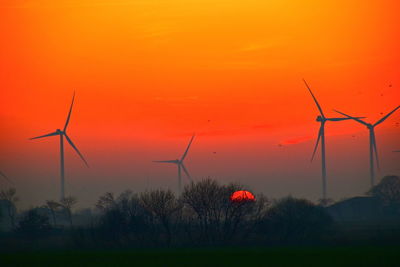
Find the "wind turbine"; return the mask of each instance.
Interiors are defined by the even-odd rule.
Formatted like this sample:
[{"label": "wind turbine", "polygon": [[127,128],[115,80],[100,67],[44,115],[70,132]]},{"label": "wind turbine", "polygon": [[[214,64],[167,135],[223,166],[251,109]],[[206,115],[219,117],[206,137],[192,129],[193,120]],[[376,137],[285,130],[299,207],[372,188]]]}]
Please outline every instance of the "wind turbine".
[{"label": "wind turbine", "polygon": [[325,137],[325,123],[328,121],[334,121],[334,122],[346,120],[350,120],[350,118],[326,118],[321,107],[317,100],[306,81],[303,78],[303,80],[313,99],[320,113],[321,114],[317,116],[316,121],[320,123],[320,126],[318,136],[313,152],[312,156],[311,161],[313,161],[315,155],[320,141],[321,143],[321,159],[322,169],[321,167],[322,175],[322,200],[326,200],[327,199],[326,170],[326,160]]},{"label": "wind turbine", "polygon": [[375,133],[374,131],[375,127],[383,122],[398,109],[400,108],[400,105],[386,115],[384,116],[374,124],[367,123],[359,118],[353,117],[351,116],[336,110],[335,111],[366,126],[369,131],[370,155],[370,171],[371,187],[373,187],[375,183],[375,178],[374,159],[375,156],[375,159],[378,170],[379,168],[379,161],[377,148],[376,141]]},{"label": "wind turbine", "polygon": [[87,167],[89,167],[87,162],[76,146],[74,144],[67,134],[67,129],[70,119],[74,102],[75,96],[75,92],[74,92],[71,105],[70,108],[65,125],[64,126],[63,130],[58,129],[54,132],[44,135],[32,138],[30,138],[30,140],[48,137],[53,136],[60,136],[60,165],[61,187],[61,200],[64,199],[65,195],[64,182],[65,184],[64,162],[64,136],[67,141],[80,157],[83,161]]},{"label": "wind turbine", "polygon": [[165,163],[176,164],[178,168],[178,185],[179,195],[181,192],[181,170],[182,168],[187,177],[190,181],[192,181],[191,177],[185,166],[183,162],[185,158],[186,157],[195,135],[193,135],[183,155],[180,159],[173,160],[159,161],[154,161],[152,162],[161,163]]}]

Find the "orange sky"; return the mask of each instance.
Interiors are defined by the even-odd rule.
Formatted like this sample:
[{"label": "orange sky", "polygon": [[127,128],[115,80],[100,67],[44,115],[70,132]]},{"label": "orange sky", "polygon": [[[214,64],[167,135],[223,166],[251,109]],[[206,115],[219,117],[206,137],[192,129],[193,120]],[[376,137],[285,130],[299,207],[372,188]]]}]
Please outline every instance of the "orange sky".
[{"label": "orange sky", "polygon": [[[192,175],[198,178],[212,176],[225,181],[240,181],[273,196],[292,194],[316,199],[320,196],[319,158],[311,165],[309,159],[318,128],[315,118],[317,110],[301,80],[306,78],[327,114],[334,115],[333,108],[352,114],[366,116],[373,121],[400,104],[400,28],[399,1],[316,1],[250,0],[246,1],[222,0],[85,0],[81,1],[7,0],[0,3],[0,63],[1,103],[0,107],[1,131],[0,169],[15,179],[18,190],[25,194],[25,203],[56,197],[58,193],[58,144],[56,140],[27,141],[27,138],[46,133],[63,126],[73,91],[78,95],[69,130],[70,135],[92,165],[88,171],[70,149],[66,149],[67,191],[90,204],[105,190],[119,191],[127,187],[141,189],[149,185],[176,188],[175,169],[151,164],[152,159],[174,159],[180,155],[193,131],[198,133],[187,163]],[[368,183],[367,134],[365,128],[351,121],[327,126],[329,194],[337,198],[363,193]],[[379,150],[383,161],[382,174],[399,172],[397,165],[400,158],[390,151],[399,148],[400,111],[377,129]],[[354,167],[345,157],[354,160]]]}]

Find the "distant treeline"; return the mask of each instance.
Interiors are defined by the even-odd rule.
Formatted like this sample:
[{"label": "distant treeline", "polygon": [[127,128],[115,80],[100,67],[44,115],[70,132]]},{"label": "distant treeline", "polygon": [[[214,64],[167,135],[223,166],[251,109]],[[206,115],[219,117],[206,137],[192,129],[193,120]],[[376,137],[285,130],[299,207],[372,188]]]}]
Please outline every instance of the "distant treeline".
[{"label": "distant treeline", "polygon": [[0,192],[0,220],[3,230],[0,236],[0,246],[6,249],[19,248],[51,248],[58,247],[81,248],[163,247],[228,246],[247,246],[301,244],[323,244],[376,241],[380,239],[383,243],[400,241],[400,178],[396,176],[387,176],[382,179],[381,183],[371,189],[368,200],[377,199],[380,209],[391,214],[391,221],[383,226],[382,222],[371,226],[367,222],[356,224],[335,221],[332,215],[340,209],[346,209],[346,201],[325,207],[325,200],[319,206],[307,200],[288,197],[272,201],[262,194],[256,195],[256,201],[247,201],[231,202],[230,197],[234,191],[246,189],[241,185],[237,184],[220,185],[216,180],[206,179],[186,186],[179,197],[169,190],[154,190],[135,194],[128,190],[118,195],[106,193],[99,198],[95,208],[75,213],[71,212],[77,201],[74,197],[68,197],[59,202],[47,201],[45,205],[17,214],[15,206],[18,200],[15,189],[4,190]]}]

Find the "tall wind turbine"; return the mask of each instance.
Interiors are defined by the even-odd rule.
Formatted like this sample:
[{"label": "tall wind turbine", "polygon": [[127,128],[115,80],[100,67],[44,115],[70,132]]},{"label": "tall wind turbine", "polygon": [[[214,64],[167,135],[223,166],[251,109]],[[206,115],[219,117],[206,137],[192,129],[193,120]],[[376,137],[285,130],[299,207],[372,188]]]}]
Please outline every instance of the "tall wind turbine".
[{"label": "tall wind turbine", "polygon": [[373,187],[375,183],[375,178],[374,159],[376,162],[377,167],[379,170],[379,161],[377,148],[376,141],[375,133],[374,131],[375,127],[383,122],[398,109],[400,108],[400,105],[386,115],[384,116],[374,124],[367,123],[359,118],[353,117],[351,116],[336,110],[335,111],[366,126],[369,131],[370,159],[370,171],[371,187]]},{"label": "tall wind turbine", "polygon": [[88,168],[88,163],[78,149],[74,144],[67,134],[67,129],[70,119],[74,102],[75,96],[75,92],[74,92],[71,105],[70,108],[63,130],[58,129],[54,132],[44,135],[32,138],[30,138],[30,140],[48,137],[53,136],[57,136],[57,134],[60,138],[60,165],[61,187],[61,197],[60,195],[61,200],[64,199],[65,195],[65,189],[64,185],[65,181],[64,164],[64,136],[67,141],[80,157]]},{"label": "tall wind turbine", "polygon": [[183,162],[185,158],[186,157],[195,135],[193,135],[183,155],[180,159],[173,160],[159,161],[154,161],[152,162],[161,163],[165,163],[176,164],[178,169],[178,185],[179,195],[181,192],[181,170],[182,168],[187,177],[190,181],[192,181],[191,177],[185,166]]},{"label": "tall wind turbine", "polygon": [[321,107],[317,100],[306,81],[303,78],[303,80],[313,99],[320,113],[321,114],[317,116],[316,121],[320,123],[320,126],[317,140],[314,149],[312,156],[311,161],[313,161],[315,155],[320,141],[321,143],[321,159],[322,169],[321,167],[322,173],[322,200],[326,200],[327,199],[326,170],[326,160],[325,137],[325,123],[328,121],[334,121],[334,122],[346,120],[350,120],[350,118],[326,118]]}]

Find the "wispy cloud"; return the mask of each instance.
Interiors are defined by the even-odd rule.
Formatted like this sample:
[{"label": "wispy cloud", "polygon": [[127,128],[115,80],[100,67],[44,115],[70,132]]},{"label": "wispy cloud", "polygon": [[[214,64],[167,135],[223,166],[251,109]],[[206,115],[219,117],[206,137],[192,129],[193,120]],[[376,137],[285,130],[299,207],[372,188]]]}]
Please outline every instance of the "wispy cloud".
[{"label": "wispy cloud", "polygon": [[272,124],[256,124],[258,125],[253,125],[252,128],[255,129],[270,129],[274,127]]},{"label": "wispy cloud", "polygon": [[[223,129],[225,130],[219,129],[221,130],[214,130],[202,131],[196,132],[196,136],[233,136],[242,134],[245,132],[244,129]],[[177,137],[188,137],[193,135],[193,132],[185,132],[183,133],[179,133],[173,134],[170,136]]]},{"label": "wispy cloud", "polygon": [[240,47],[234,50],[234,52],[255,52],[268,49],[273,48],[284,46],[290,43],[292,39],[289,38],[284,36],[276,36],[265,40],[263,40],[248,42],[244,44]]},{"label": "wispy cloud", "polygon": [[286,139],[280,142],[281,145],[292,145],[302,143],[310,140],[314,138],[313,136],[307,135],[308,136],[303,136],[297,137]]},{"label": "wispy cloud", "polygon": [[152,39],[154,38],[159,39],[170,35],[176,32],[178,27],[173,23],[171,21],[165,20],[161,20],[163,21],[156,22],[152,22],[148,24],[144,25],[140,38],[145,39]]},{"label": "wispy cloud", "polygon": [[[246,126],[240,128],[222,129],[216,129],[200,131],[196,132],[197,137],[198,136],[230,136],[245,135],[258,134],[272,129],[276,127],[275,126],[270,124],[258,124],[260,125]],[[173,134],[170,136],[181,137],[187,137],[192,135],[194,133],[190,132],[184,132],[180,133]]]},{"label": "wispy cloud", "polygon": [[249,52],[253,51],[262,50],[267,48],[271,46],[261,43],[251,43],[246,45],[245,45],[242,47],[236,50],[236,51],[241,52]]},{"label": "wispy cloud", "polygon": [[127,6],[149,4],[151,1],[139,0],[120,0],[108,1],[88,0],[84,1],[80,0],[80,1],[76,0],[60,1],[47,1],[41,0],[32,1],[27,0],[22,2],[16,3],[0,4],[0,8],[22,8],[20,9],[27,8],[54,8],[77,7],[93,7],[100,6],[98,7],[105,6]]},{"label": "wispy cloud", "polygon": [[175,103],[191,101],[196,101],[198,100],[198,96],[185,96],[181,97],[156,97],[154,98],[156,101],[163,102]]}]

